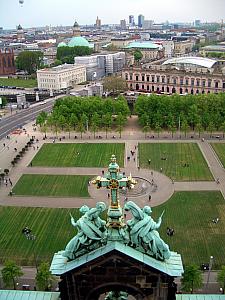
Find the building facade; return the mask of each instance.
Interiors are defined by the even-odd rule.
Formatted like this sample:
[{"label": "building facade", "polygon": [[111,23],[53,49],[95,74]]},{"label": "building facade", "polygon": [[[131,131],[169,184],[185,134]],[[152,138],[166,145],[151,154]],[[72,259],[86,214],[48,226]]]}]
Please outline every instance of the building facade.
[{"label": "building facade", "polygon": [[97,79],[113,74],[122,70],[125,65],[126,60],[124,52],[118,52],[114,53],[110,53],[94,55],[89,56],[77,57],[73,58],[76,65],[85,65],[87,74],[87,80],[91,81]]},{"label": "building facade", "polygon": [[57,90],[64,89],[69,87],[73,87],[77,84],[78,84],[82,83],[86,81],[86,67],[82,65],[78,65],[67,64],[63,65],[62,65],[48,69],[37,70],[37,74],[38,88],[42,89]]},{"label": "building facade", "polygon": [[175,55],[181,56],[189,53],[192,52],[192,49],[194,45],[194,42],[189,40],[185,40],[187,41],[175,41],[174,44],[174,55],[177,56]]},{"label": "building facade", "polygon": [[143,67],[139,67],[127,68],[122,71],[122,76],[126,81],[130,90],[140,91],[152,93],[166,93],[170,94],[174,93],[183,94],[195,94],[214,93],[225,92],[225,70],[217,70],[216,68],[213,72],[208,72],[208,70],[201,68],[190,68],[186,70],[179,70],[168,66],[156,65],[152,65],[147,68]]},{"label": "building facade", "polygon": [[0,50],[0,75],[8,75],[15,74],[16,70],[14,59],[14,54],[12,49],[6,49],[4,50]]}]

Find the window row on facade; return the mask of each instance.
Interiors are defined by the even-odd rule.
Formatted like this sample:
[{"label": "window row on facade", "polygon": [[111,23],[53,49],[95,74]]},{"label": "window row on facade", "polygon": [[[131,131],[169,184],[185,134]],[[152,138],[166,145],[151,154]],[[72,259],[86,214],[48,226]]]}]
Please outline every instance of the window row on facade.
[{"label": "window row on facade", "polygon": [[200,78],[189,77],[185,76],[181,77],[181,76],[160,75],[147,75],[141,74],[143,75],[137,74],[131,74],[125,73],[125,78],[127,81],[144,82],[158,83],[165,84],[181,85],[201,87],[217,88],[221,88],[225,89],[225,80],[223,81],[218,79]]},{"label": "window row on facade", "polygon": [[134,83],[130,83],[129,85],[129,89],[131,90],[142,91],[152,93],[166,93],[171,94],[175,93],[184,94],[198,94],[213,93],[211,92],[216,93],[220,92],[220,90],[204,88],[200,87],[201,88],[191,88],[193,87],[186,88],[188,87],[170,86],[162,85],[160,86],[144,84]]}]

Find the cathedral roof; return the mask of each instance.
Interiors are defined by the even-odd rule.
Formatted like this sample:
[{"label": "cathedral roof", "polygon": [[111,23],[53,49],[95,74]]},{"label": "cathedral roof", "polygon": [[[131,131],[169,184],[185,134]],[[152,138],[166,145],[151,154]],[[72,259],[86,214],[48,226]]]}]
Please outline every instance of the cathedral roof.
[{"label": "cathedral roof", "polygon": [[135,260],[159,271],[172,276],[177,277],[182,275],[183,271],[183,267],[180,254],[178,254],[175,252],[171,252],[171,256],[168,260],[160,261],[156,259],[138,251],[132,248],[131,247],[120,242],[115,241],[113,242],[109,242],[105,245],[99,248],[81,256],[71,261],[67,261],[67,258],[61,255],[61,251],[55,254],[51,264],[50,271],[55,275],[61,275],[66,273],[72,270],[80,267],[88,263],[93,261],[97,258],[110,253],[110,252],[115,251],[122,254],[134,259]]},{"label": "cathedral roof", "polygon": [[83,46],[90,47],[90,46],[89,42],[84,38],[82,37],[74,37],[69,41],[68,46],[70,47],[79,46]]}]

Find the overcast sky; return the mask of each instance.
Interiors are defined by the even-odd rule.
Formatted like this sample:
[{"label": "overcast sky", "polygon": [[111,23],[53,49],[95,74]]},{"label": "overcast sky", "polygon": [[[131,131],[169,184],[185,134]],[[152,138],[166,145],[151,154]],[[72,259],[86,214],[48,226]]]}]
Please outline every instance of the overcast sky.
[{"label": "overcast sky", "polygon": [[24,0],[23,6],[21,7],[18,0],[0,0],[0,27],[7,28],[14,28],[19,24],[25,27],[52,25],[72,25],[75,19],[81,24],[94,24],[97,14],[102,21],[102,24],[118,24],[121,19],[127,19],[130,14],[135,15],[135,22],[137,22],[137,16],[142,13],[146,18],[158,22],[169,20],[171,22],[192,22],[196,19],[203,21],[220,21],[223,17],[225,20],[225,0]]}]

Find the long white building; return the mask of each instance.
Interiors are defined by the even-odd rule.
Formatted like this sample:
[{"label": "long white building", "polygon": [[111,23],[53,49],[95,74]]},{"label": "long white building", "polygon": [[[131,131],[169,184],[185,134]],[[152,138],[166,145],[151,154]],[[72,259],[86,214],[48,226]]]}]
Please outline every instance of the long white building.
[{"label": "long white building", "polygon": [[37,71],[37,74],[38,88],[42,89],[57,90],[64,89],[69,87],[73,87],[78,84],[82,83],[86,81],[86,67],[82,65],[64,64],[65,65],[60,65],[56,67],[43,69]]}]

